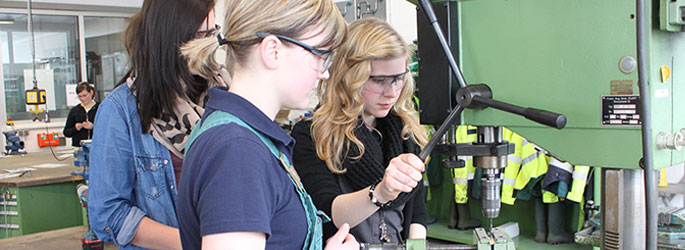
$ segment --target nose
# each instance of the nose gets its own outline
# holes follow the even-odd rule
[[[398,96],[401,92],[401,88],[398,84],[394,83],[392,84],[390,84],[386,86],[384,93],[383,91],[384,96],[393,97]]]

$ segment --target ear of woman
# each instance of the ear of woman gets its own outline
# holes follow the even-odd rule
[[[282,42],[274,36],[266,36],[259,45],[259,56],[264,66],[265,67],[270,70],[274,70],[278,68],[279,64],[279,51],[283,46]]]

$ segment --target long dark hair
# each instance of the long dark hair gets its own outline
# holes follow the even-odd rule
[[[186,96],[192,101],[197,102],[200,96],[207,88],[206,82],[195,80],[190,72],[185,59],[180,55],[179,46],[193,39],[199,27],[214,5],[215,0],[145,0],[140,11],[130,19],[130,22],[125,32],[125,43],[130,59],[132,68],[130,74],[135,74],[135,81],[131,87],[136,94],[136,101],[143,131],[148,133],[153,118],[160,118],[164,114],[173,113],[176,98]],[[180,81],[186,84],[186,89],[181,85]]]

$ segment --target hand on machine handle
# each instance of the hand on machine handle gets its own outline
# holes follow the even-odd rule
[[[375,189],[375,194],[381,203],[396,199],[401,192],[411,192],[423,178],[422,172],[426,168],[423,162],[419,157],[414,154],[405,153],[392,159],[385,171],[384,177]]]
[[[353,235],[349,234],[350,227],[348,223],[344,223],[339,229],[337,233],[329,238],[326,242],[325,250],[358,250],[360,247],[359,243],[356,240]]]

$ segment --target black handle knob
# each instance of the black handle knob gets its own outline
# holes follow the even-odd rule
[[[552,127],[559,129],[563,129],[565,127],[567,120],[565,115],[543,110],[532,108],[526,108],[524,111],[524,117],[530,120]]]

